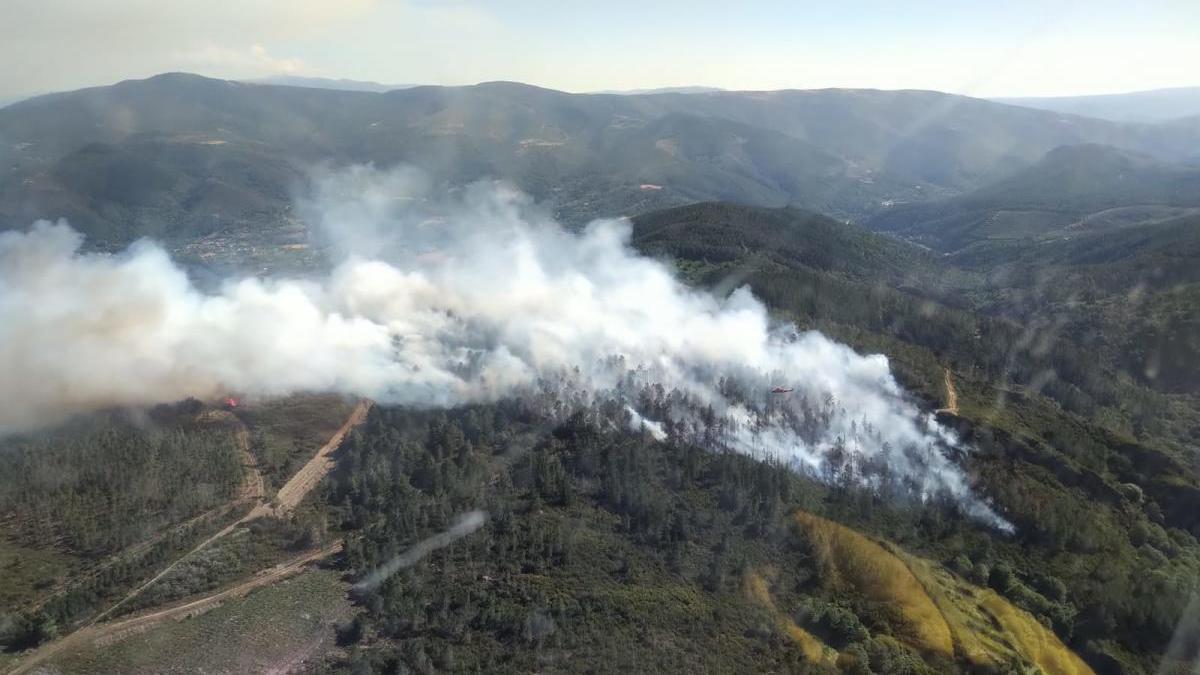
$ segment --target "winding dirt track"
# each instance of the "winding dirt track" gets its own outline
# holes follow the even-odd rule
[[[239,429],[234,432],[234,438],[242,465],[242,481],[231,500],[175,525],[167,527],[138,543],[105,558],[67,580],[62,580],[36,602],[30,605],[31,610],[40,609],[53,598],[81,581],[91,579],[117,563],[139,556],[173,532],[181,532],[205,519],[214,518],[239,507],[246,502],[262,502],[266,495],[266,485],[258,468],[258,461],[250,451],[250,429],[231,413],[224,411],[210,411],[208,417],[227,419]],[[192,548],[184,557],[197,550]],[[104,615],[115,608],[109,608]]]
[[[269,585],[303,570],[308,563],[336,554],[341,550],[343,543],[339,541],[323,549],[312,551],[260,572],[247,581],[206,596],[162,609],[156,610],[99,626],[89,625],[61,639],[46,645],[24,658],[8,675],[19,675],[26,673],[39,664],[73,647],[95,646],[101,647],[150,629],[169,620],[181,620],[197,616],[218,606],[227,600],[241,597],[258,588]]]
[[[228,534],[249,520],[262,514],[256,514],[262,506],[265,496],[265,484],[257,465],[257,461],[250,449],[249,432],[241,420],[227,411],[224,415],[232,419],[238,427],[235,437],[244,466],[243,482],[233,503],[237,504],[252,500],[256,503],[255,507],[245,516],[227,526],[203,541],[161,570],[151,578],[138,586],[114,604],[85,623],[85,627],[96,624],[172,571],[183,561],[195,553]]]
[[[332,469],[335,463],[331,456],[352,428],[364,421],[372,403],[365,399],[358,403],[347,420],[314,455],[279,491],[276,496],[277,507],[265,501],[265,487],[255,459],[249,449],[249,433],[243,425],[237,433],[239,444],[246,458],[248,479],[238,500],[256,499],[257,503],[247,514],[209,537],[132,591],[115,604],[89,621],[86,626],[95,624],[168,574],[184,560],[252,520],[269,515],[281,515],[293,509]]]
[[[265,482],[258,466],[257,460],[250,449],[250,435],[249,431],[241,420],[231,413],[226,413],[234,421],[238,429],[235,433],[235,438],[244,467],[243,483],[238,492],[237,501],[261,501],[266,496]]]
[[[70,645],[79,644],[89,636],[99,640],[100,634],[111,635],[113,627],[135,628],[144,624],[128,625],[132,622],[163,616],[175,616],[184,608],[194,608],[206,602],[219,601],[240,590],[242,594],[295,572],[302,565],[318,557],[324,557],[334,552],[328,549],[302,557],[260,573],[249,581],[222,592],[175,607],[97,627],[99,622],[176,568],[182,561],[248,522],[260,517],[285,514],[295,508],[335,466],[332,455],[350,431],[365,420],[373,402],[364,398],[355,407],[348,419],[314,455],[277,493],[273,505],[265,500],[265,484],[249,446],[249,432],[239,420],[236,436],[246,469],[245,478],[234,504],[252,500],[258,502],[247,514],[201,542],[126,595],[115,604],[94,617],[78,630],[39,649],[19,662],[9,675],[27,672],[29,668]],[[335,546],[340,550],[341,542]]]
[[[938,409],[936,413],[946,413],[957,416],[959,414],[958,397],[950,369],[946,366],[944,369],[944,383],[946,391],[946,407]]]
[[[238,508],[247,502],[261,503],[265,498],[265,482],[259,469],[256,458],[250,450],[249,431],[235,415],[226,411],[212,411],[207,413],[208,419],[219,418],[228,420],[237,427],[234,438],[243,467],[243,479],[233,498],[229,501],[193,517],[186,521],[166,528],[138,543],[112,555],[71,578],[69,583],[75,583],[96,577],[104,570],[121,561],[136,557],[164,539],[172,532],[180,532],[202,520],[217,517]],[[149,581],[86,624],[94,623],[161,577],[166,572],[173,568],[173,564]],[[69,588],[68,581],[63,580],[30,607],[35,610],[41,608],[51,599]],[[215,536],[183,555],[180,560],[211,542]],[[224,530],[216,536],[222,536],[228,532]]]

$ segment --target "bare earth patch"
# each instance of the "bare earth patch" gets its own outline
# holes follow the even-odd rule
[[[106,673],[127,673],[131,675],[189,673],[292,673],[301,670],[335,645],[334,625],[352,615],[345,584],[331,570],[311,570],[186,616],[145,627],[132,626],[107,640],[99,640],[43,665],[44,672],[86,675]]]

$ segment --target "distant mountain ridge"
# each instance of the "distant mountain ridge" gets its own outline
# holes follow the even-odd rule
[[[95,239],[117,246],[140,233],[186,240],[221,230],[249,231],[291,224],[290,197],[314,163],[416,164],[446,186],[496,178],[510,181],[571,223],[709,200],[808,208],[846,220],[865,221],[889,204],[923,202],[960,195],[1024,169],[1058,146],[1098,143],[1148,155],[1158,161],[1176,161],[1200,154],[1200,124],[1128,125],[1044,112],[929,91],[839,90],[630,94],[570,94],[509,81],[460,87],[419,86],[382,92],[242,83],[173,72],[147,79],[32,98],[0,110],[0,163],[10,168],[0,179],[0,228],[26,227],[34,218],[65,216]],[[153,176],[135,189],[122,186],[135,176]],[[82,180],[88,172],[108,178]]]
[[[728,90],[719,87],[699,86],[666,86],[668,87],[646,88],[642,88],[623,90],[601,90],[586,93],[606,94],[629,95],[638,95],[672,93],[683,94],[720,92]]]
[[[918,204],[901,205],[880,212],[867,223],[874,229],[893,232],[949,252],[982,241],[1033,239],[1050,236],[1067,227],[1077,232],[1118,228],[1127,225],[1175,217],[1200,208],[1200,167],[1160,162],[1151,156],[1103,145],[1087,144],[1055,148],[1037,163],[1006,178],[957,197]]]
[[[1152,123],[1193,116],[1200,115],[1200,87],[1179,87],[1124,93],[1080,96],[995,98],[991,100],[1003,103],[1121,122],[1141,122]]]
[[[236,258],[246,251],[320,261],[293,200],[316,164],[420,165],[442,189],[498,177],[519,186],[571,227],[598,215],[631,215],[629,246],[664,263],[700,293],[749,288],[778,321],[886,358],[886,378],[873,367],[854,375],[904,390],[905,406],[929,412],[962,442],[946,448],[971,488],[1017,529],[999,537],[913,480],[857,481],[873,431],[851,419],[856,401],[806,401],[789,373],[767,374],[781,391],[734,392],[737,378],[721,379],[721,393],[778,400],[777,415],[844,415],[852,434],[833,444],[828,484],[800,478],[774,456],[702,451],[699,426],[669,423],[670,406],[701,404],[650,386],[640,396],[668,420],[665,440],[572,399],[553,425],[522,400],[422,412],[406,406],[375,405],[318,496],[291,520],[252,528],[230,554],[307,546],[327,534],[347,541],[337,576],[386,566],[398,543],[445,531],[440,517],[487,498],[490,525],[357,598],[354,620],[304,621],[323,630],[332,669],[533,670],[599,663],[615,669],[716,671],[856,668],[858,672],[1158,672],[1191,666],[1173,654],[1200,571],[1200,481],[1193,452],[1200,438],[1200,168],[1200,116],[1156,124],[1118,123],[925,91],[842,90],[575,95],[513,82],[376,91],[225,81],[177,73],[30,99],[0,112],[0,231],[64,215],[98,247],[114,250],[143,235],[161,239],[192,275],[195,260],[270,278],[281,269]],[[340,423],[337,402],[293,398],[244,404],[220,440],[226,458],[198,499],[139,471],[143,455],[186,476],[209,442],[159,445],[141,440],[147,421],[171,431],[234,418],[196,400],[156,408],[144,417],[112,412],[133,430],[45,450],[0,453],[0,496],[22,506],[19,532],[38,532],[7,557],[15,563],[49,550],[80,555],[71,568],[11,566],[16,597],[55,597],[29,626],[79,626],[159,568],[160,541],[184,552],[207,533],[193,516],[235,492],[244,472],[232,434],[243,433],[270,486]],[[233,575],[224,554],[199,562],[136,601],[139,612]],[[931,622],[946,629],[936,652],[913,636]],[[262,620],[299,614],[295,607],[267,599]]]
[[[415,84],[384,84],[377,82],[338,78],[309,77],[290,75],[278,75],[268,77],[252,79],[242,81],[252,84],[261,84],[352,91],[383,92],[420,86]]]

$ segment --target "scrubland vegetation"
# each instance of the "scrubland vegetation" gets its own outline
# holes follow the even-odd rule
[[[355,593],[363,612],[340,633],[349,655],[326,663],[326,670],[559,670],[566,659],[581,658],[615,672],[634,667],[733,669],[748,662],[778,669],[843,669],[855,672],[930,672],[969,667],[1001,672],[1015,664],[1083,663],[1039,620],[991,591],[966,580],[976,569],[950,574],[934,561],[892,552],[869,537],[814,514],[852,510],[874,516],[864,530],[908,534],[924,554],[954,567],[953,551],[962,537],[991,537],[980,525],[963,522],[951,504],[895,506],[850,486],[828,489],[780,467],[735,454],[710,453],[606,428],[597,412],[580,411],[554,429],[549,439],[530,443],[529,426],[540,424],[533,410],[516,404],[468,408],[447,414],[380,409],[350,442],[328,494],[348,541],[344,565],[359,579],[423,539],[446,529],[458,513],[481,508],[491,516],[483,529],[393,575],[376,588]],[[926,590],[930,569],[944,574],[951,589]],[[977,607],[994,596],[986,616]],[[1004,628],[989,628],[994,615]]]
[[[322,672],[567,671],[584,662],[601,671],[668,670],[917,673],[954,671],[1153,672],[1170,641],[1200,572],[1200,524],[1191,508],[1200,489],[1186,451],[1194,409],[1184,396],[1131,377],[1126,366],[1057,338],[1034,350],[1016,319],[980,304],[988,286],[971,269],[947,268],[929,253],[809,214],[702,204],[637,221],[633,241],[651,254],[668,255],[693,284],[720,288],[730,276],[750,285],[781,318],[827,332],[865,351],[884,351],[905,385],[931,409],[944,405],[945,366],[958,392],[959,415],[941,415],[967,442],[960,457],[975,486],[1017,530],[1009,536],[965,517],[954,503],[873,491],[850,482],[818,483],[770,461],[699,449],[676,437],[663,442],[612,424],[612,408],[533,396],[438,412],[381,407],[341,447],[336,470],[313,500],[285,520],[264,520],[182,565],[122,611],[211,592],[300,548],[343,537],[346,550],[337,564],[351,584],[454,523],[459,514],[481,509],[489,518],[483,528],[397,571],[378,587],[351,592],[356,609],[332,631],[340,647],[322,650],[313,667]],[[139,550],[138,510],[123,502],[96,501],[90,517],[130,528],[105,551],[140,551],[145,563],[114,565],[90,596],[51,587],[77,573],[97,524],[59,528],[73,537],[42,541],[6,520],[15,583],[5,585],[15,607],[5,635],[12,650],[52,637],[219,525],[220,517],[183,526]],[[230,427],[194,422],[204,416],[184,406],[144,431],[131,426],[123,433],[150,466],[172,467],[171,477],[194,476],[180,449],[194,446],[219,458],[204,470],[228,472],[208,501],[166,501],[167,522],[178,523],[229,501],[241,479]],[[300,398],[238,410],[254,456],[273,489],[338,425],[349,407],[341,400]],[[20,440],[11,456],[18,475],[37,476],[33,440]],[[26,496],[15,480],[3,494],[30,514],[54,512],[37,500],[71,498]],[[79,444],[61,443],[45,455],[65,464],[91,457]],[[114,491],[135,478],[93,473],[95,484]],[[162,503],[147,491],[135,505]],[[39,559],[43,573],[19,566]]]
[[[244,514],[252,505],[240,493],[254,467],[245,465],[240,435],[247,426],[244,420],[196,401],[152,409],[145,418],[115,412],[82,419],[52,432],[3,439],[0,454],[0,558],[5,573],[0,576],[0,642],[6,651],[18,652],[67,633],[118,602],[124,595],[187,553],[194,545]],[[119,606],[119,615],[208,591],[267,567],[294,551],[318,546],[326,541],[325,517],[304,507],[287,519],[264,518],[252,522],[247,531],[185,559],[161,580]],[[337,429],[348,409],[338,398],[294,399],[238,411],[249,423],[249,438],[269,438],[284,449],[289,462],[296,463],[315,451],[327,429]]]
[[[344,585],[335,571],[314,570],[230,601],[184,621],[169,621],[146,632],[134,632],[55,660],[52,666],[62,672],[83,675],[156,675],[202,672],[267,672],[273,669],[300,669],[333,646],[335,626],[350,617],[351,609],[346,598]]]
[[[1032,333],[990,300],[989,280],[907,246],[808,214],[700,204],[637,220],[634,244],[672,259],[692,283],[721,288],[730,277],[748,284],[784,318],[830,333],[865,350],[886,352],[904,382],[933,408],[943,404],[943,366],[950,366],[959,394],[959,416],[943,416],[972,448],[961,456],[981,492],[1016,526],[1016,535],[1003,535],[963,518],[952,504],[888,500],[854,485],[823,486],[745,457],[711,453],[606,429],[596,411],[581,410],[540,442],[544,421],[518,403],[433,414],[381,410],[351,443],[328,496],[349,543],[345,564],[355,578],[448,526],[455,514],[480,507],[492,515],[486,527],[358,596],[363,618],[344,634],[351,646],[347,660],[328,663],[330,669],[565,670],[566,655],[619,669],[635,663],[674,669],[838,669],[859,672],[1007,671],[1036,667],[1045,672],[1151,672],[1165,650],[1200,573],[1199,523],[1187,507],[1197,493],[1195,469],[1188,457],[1194,409],[1162,382],[1143,382],[1106,349],[1087,351],[1068,332]],[[1084,268],[1067,268],[1065,279],[1078,279]]]

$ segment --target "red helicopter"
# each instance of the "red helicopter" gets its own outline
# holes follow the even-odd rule
[[[790,392],[794,391],[794,388],[786,388],[782,386],[776,386],[771,389],[771,393],[776,394],[790,393]]]

